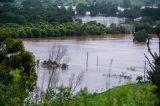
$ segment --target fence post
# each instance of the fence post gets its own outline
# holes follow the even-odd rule
[[[88,70],[88,53],[87,51],[87,55],[86,64],[86,73]]]
[[[97,55],[97,72],[98,70],[98,66],[99,64],[98,59],[99,59]]]
[[[146,73],[146,62],[145,60],[144,71],[144,81],[145,83]]]

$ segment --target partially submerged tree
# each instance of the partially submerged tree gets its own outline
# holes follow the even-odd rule
[[[139,31],[134,33],[134,37],[133,41],[136,42],[146,42],[148,40],[146,39],[151,39],[151,37],[147,34],[145,30],[141,30],[143,31]]]
[[[135,79],[139,82],[137,83],[141,83],[143,78],[142,76],[139,76]]]
[[[49,73],[49,77],[48,86],[49,87],[53,86],[52,87],[58,82],[58,75],[59,71],[56,71],[60,69],[65,70],[68,68],[68,64],[67,63],[69,62],[69,58],[67,56],[67,51],[66,47],[60,45],[56,45],[56,43],[51,50],[49,55],[49,59],[48,60],[43,62],[42,65],[45,69],[46,67]]]

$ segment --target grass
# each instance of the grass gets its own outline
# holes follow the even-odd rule
[[[154,93],[157,88],[156,86],[149,84],[145,84],[142,83],[138,84],[129,84],[113,88],[105,92],[99,93],[90,94],[87,89],[83,89],[74,96],[71,98],[66,99],[68,94],[67,91],[63,88],[60,93],[56,96],[57,98],[51,97],[51,95],[53,94],[49,90],[49,95],[46,97],[50,97],[52,98],[44,100],[46,102],[35,105],[38,106],[153,106],[155,102],[156,104],[157,98],[157,97]]]
[[[156,95],[153,94],[153,93],[156,88],[156,87],[150,84],[127,84],[129,85],[119,86],[121,87],[116,87],[105,92],[97,94],[96,93],[88,96],[84,96],[73,101],[71,101],[75,104],[72,106],[125,106],[151,106],[155,103],[157,99],[156,100]]]
[[[77,2],[75,3],[78,4],[80,3],[87,4],[87,1],[89,1],[90,4],[93,0],[92,0],[59,0],[57,1],[67,2],[65,3],[69,5],[73,3],[73,1]],[[145,0],[130,0],[132,5],[143,5],[143,4]],[[115,3],[119,5],[122,5],[123,1],[124,0],[97,0],[97,2],[106,1],[113,1],[111,2]],[[58,0],[56,0],[48,0],[53,3],[56,1]],[[157,1],[159,4],[160,2],[159,0],[158,0]],[[21,0],[16,0],[19,1],[23,1]],[[42,1],[43,1],[44,0],[42,0]]]
[[[130,0],[131,4],[134,5],[139,5],[137,6],[142,5],[143,5],[143,4],[145,0]],[[116,3],[122,5],[123,4],[123,0],[113,0],[115,4]]]

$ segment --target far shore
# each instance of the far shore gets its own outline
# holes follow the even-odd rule
[[[54,37],[39,38],[22,38],[23,41],[32,41],[36,42],[37,40],[37,42],[42,41],[57,40],[75,40],[80,41],[91,40],[102,39],[106,38],[115,39],[113,38],[118,39],[119,38],[120,39],[124,38],[128,38],[132,39],[133,38],[132,34],[106,34],[104,35],[82,35],[72,36],[68,36]],[[153,34],[151,34],[152,37],[157,38],[157,35]]]

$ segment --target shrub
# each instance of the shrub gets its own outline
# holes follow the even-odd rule
[[[41,32],[39,28],[33,28],[32,31],[34,37],[37,38],[41,37]]]
[[[139,82],[137,83],[141,83],[142,79],[143,79],[142,76],[139,76],[135,79]]]
[[[146,32],[145,30],[141,30],[143,31],[139,31],[134,33],[134,37],[133,41],[136,42],[146,42],[148,40],[146,39],[150,37],[149,36]]]

